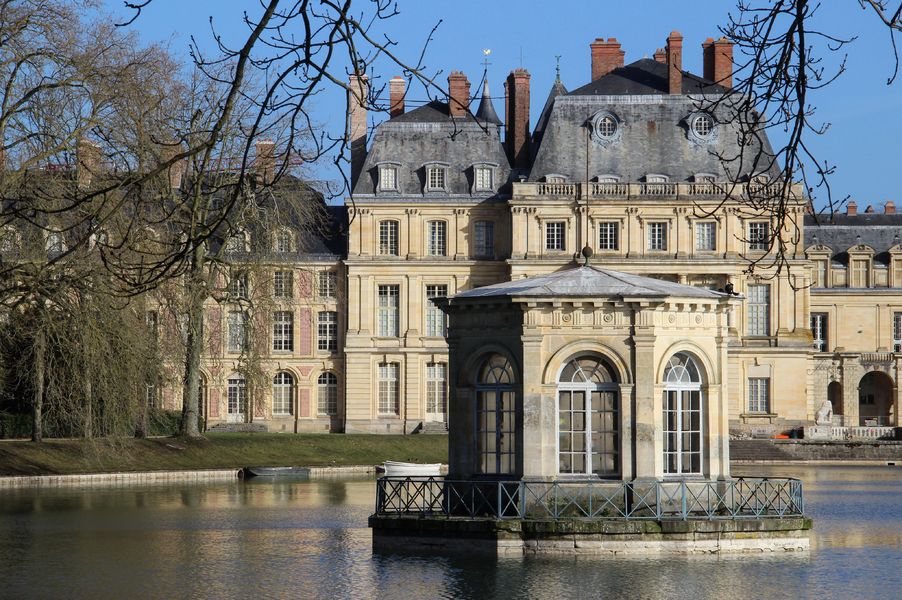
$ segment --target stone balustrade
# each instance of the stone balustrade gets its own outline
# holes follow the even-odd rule
[[[728,196],[765,198],[769,196],[776,197],[783,193],[783,185],[779,183],[771,184],[721,182],[644,182],[632,183],[610,182],[584,182],[572,183],[550,182],[514,182],[512,195],[516,198],[559,198],[582,199],[595,198],[656,199],[665,198],[669,199],[719,197]],[[792,184],[789,191],[790,197],[802,201],[804,196],[801,184]]]

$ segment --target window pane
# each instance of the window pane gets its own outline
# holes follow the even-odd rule
[[[399,285],[378,285],[378,335],[382,337],[397,337],[399,334]]]

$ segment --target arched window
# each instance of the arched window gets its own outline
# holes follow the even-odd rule
[[[275,232],[273,240],[273,251],[278,254],[290,253],[294,251],[294,234],[291,229],[286,228],[282,228]]]
[[[338,393],[338,383],[337,376],[331,372],[324,372],[318,376],[317,385],[317,400],[318,414],[325,415],[337,415]]]
[[[685,353],[677,353],[669,359],[664,372],[665,393],[664,398],[664,472],[668,474],[702,474],[702,450],[703,438],[702,434],[703,412],[702,383],[701,372],[694,359]]]
[[[583,356],[569,361],[562,370],[558,385],[558,441],[559,473],[616,477],[620,474],[619,405],[619,388],[615,371],[604,361],[594,356]]]
[[[234,374],[227,379],[227,406],[228,420],[232,422],[239,422],[243,421],[247,399],[245,378],[239,374]]]
[[[272,400],[272,405],[273,415],[280,416],[285,416],[293,414],[293,402],[294,378],[290,373],[282,371],[277,373],[273,379]]]
[[[477,402],[477,453],[479,462],[478,471],[484,474],[514,474],[516,469],[516,393],[514,385],[516,379],[513,368],[508,359],[498,354],[492,354],[485,359],[479,368],[476,386]]]

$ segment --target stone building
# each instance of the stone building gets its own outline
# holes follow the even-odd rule
[[[530,127],[530,74],[519,68],[504,81],[504,120],[498,117],[485,77],[475,95],[465,74],[451,72],[447,102],[438,100],[407,110],[404,79],[390,80],[390,117],[370,130],[370,116],[357,99],[368,90],[366,78],[351,80],[350,110],[353,192],[346,202],[348,224],[344,248],[322,253],[295,253],[273,270],[293,270],[298,292],[289,310],[293,326],[273,331],[270,367],[274,386],[254,416],[229,412],[229,399],[239,393],[227,351],[219,353],[219,371],[207,373],[208,422],[255,420],[270,429],[393,433],[443,429],[447,420],[449,371],[445,316],[434,299],[458,296],[474,303],[481,287],[540,280],[578,266],[582,247],[594,249],[593,267],[700,290],[698,299],[655,312],[655,325],[673,337],[649,357],[655,406],[664,395],[663,370],[669,356],[691,357],[708,392],[727,399],[723,415],[729,428],[768,435],[811,422],[825,399],[832,401],[836,425],[897,425],[902,362],[902,218],[888,202],[883,214],[856,214],[853,202],[845,215],[810,216],[802,188],[794,186],[785,227],[793,230],[782,270],[775,269],[769,260],[777,222],[772,214],[755,210],[747,199],[771,193],[779,175],[764,130],[757,146],[737,147],[737,124],[726,107],[716,102],[731,88],[732,47],[724,40],[707,40],[701,47],[703,75],[682,70],[683,38],[674,31],[654,58],[626,63],[619,43],[612,39],[591,42],[591,81],[570,91],[558,79],[549,91],[535,127]],[[623,306],[600,311],[578,303],[569,306],[545,296],[525,311],[547,327],[567,329],[566,314],[607,337],[608,315],[622,328]],[[602,361],[623,398],[641,379],[622,338],[614,354],[583,348]],[[552,372],[545,362],[518,363],[547,396],[560,385],[556,368],[583,355],[559,355],[549,346],[542,359],[556,356]],[[336,296],[318,295],[320,272],[334,273]],[[704,295],[730,287],[742,298],[725,303]],[[224,308],[211,308],[210,319],[228,329]],[[493,319],[476,320],[474,328],[494,329]],[[683,349],[677,339],[697,340]],[[288,334],[291,350],[282,347]]]

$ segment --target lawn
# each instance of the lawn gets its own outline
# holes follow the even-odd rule
[[[174,438],[95,440],[46,440],[37,444],[27,441],[0,441],[0,475],[62,474],[195,469],[236,468],[247,466],[295,466],[374,465],[390,460],[425,463],[448,462],[448,436],[436,435],[382,435],[231,433],[208,433],[205,439],[189,440]]]

